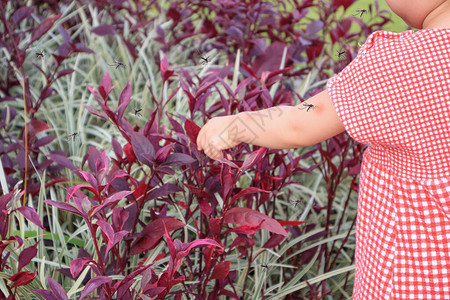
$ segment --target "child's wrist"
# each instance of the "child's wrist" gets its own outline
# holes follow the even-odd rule
[[[243,142],[246,143],[251,143],[254,139],[254,132],[253,135],[250,126],[252,119],[250,115],[251,112],[247,112],[245,111],[234,115],[235,119],[233,122],[234,123],[236,127],[235,132],[236,130],[236,134],[234,134],[234,140],[235,144],[239,144]]]

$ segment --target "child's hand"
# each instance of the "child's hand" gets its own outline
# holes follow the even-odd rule
[[[231,115],[229,116],[216,117],[209,120],[201,129],[197,138],[197,146],[198,150],[204,150],[206,155],[213,159],[218,159],[222,158],[222,150],[231,148],[241,143],[238,139],[238,134],[239,130],[237,127],[239,126],[239,122],[234,122],[238,115]]]

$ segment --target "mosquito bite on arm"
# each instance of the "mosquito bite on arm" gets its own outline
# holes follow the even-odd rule
[[[327,90],[324,90],[311,98],[295,106],[298,111],[295,116],[293,121],[296,135],[296,141],[298,141],[298,147],[313,145],[320,142],[328,139],[346,130],[338,116]]]

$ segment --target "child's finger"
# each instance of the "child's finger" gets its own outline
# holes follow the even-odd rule
[[[198,134],[196,142],[197,143],[197,147],[199,151],[203,149],[204,149],[203,144],[204,131],[204,127],[202,127]]]
[[[202,149],[202,147],[200,143],[200,136],[198,136],[196,142],[197,146],[197,150],[201,151]]]

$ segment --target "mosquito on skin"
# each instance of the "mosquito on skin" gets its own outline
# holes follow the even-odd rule
[[[199,50],[197,48],[197,53],[199,57],[200,57],[202,61],[201,62],[202,65],[207,65],[205,64],[209,63],[209,56],[207,56],[205,57],[203,53]]]
[[[302,103],[304,107],[305,108],[300,108],[298,109],[302,110],[306,109],[308,113],[310,109],[314,109],[313,110],[318,107],[315,105],[304,102],[305,103]]]
[[[360,17],[361,19],[364,14],[367,14],[368,11],[365,9],[357,9],[356,11],[357,13],[352,16],[355,16],[360,15]]]
[[[114,64],[107,64],[110,66],[115,66],[115,69],[118,69],[120,67],[126,67],[126,65],[122,62],[115,60],[114,59]]]

